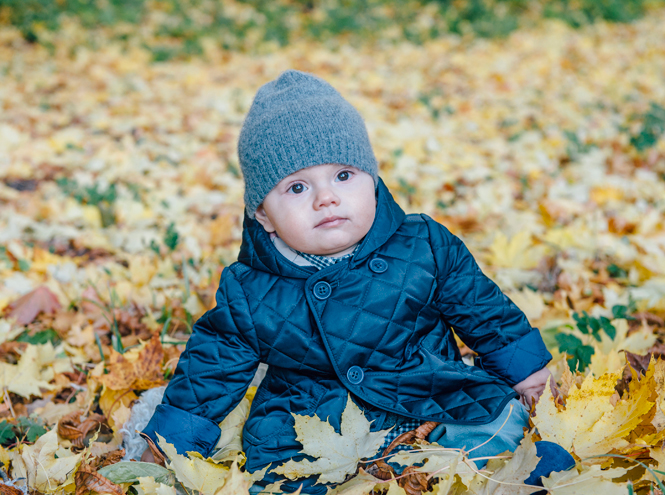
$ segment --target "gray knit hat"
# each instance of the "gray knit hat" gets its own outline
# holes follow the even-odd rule
[[[245,183],[244,199],[247,214],[252,218],[267,194],[285,177],[304,168],[327,163],[338,163],[352,166],[368,173],[378,183],[378,168],[363,119],[355,108],[340,95],[330,84],[311,74],[294,70],[284,71],[276,80],[267,83],[258,90],[241,130],[238,145],[238,155]]]

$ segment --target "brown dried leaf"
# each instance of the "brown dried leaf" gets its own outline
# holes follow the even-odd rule
[[[382,456],[383,457],[387,456],[395,447],[401,444],[412,444],[417,439],[424,440],[436,427],[441,423],[429,421],[423,423],[416,429],[403,433],[394,439],[388,447],[383,451]]]
[[[56,297],[46,286],[41,286],[31,292],[26,294],[9,305],[7,316],[16,318],[17,322],[22,325],[26,325],[32,322],[41,313],[51,314],[62,308]]]
[[[58,422],[57,427],[58,435],[62,438],[68,440],[72,440],[76,439],[82,435],[82,432],[77,428],[81,424],[80,417],[82,413],[80,410],[76,410],[62,417]]]
[[[161,364],[164,356],[164,352],[158,334],[154,334],[152,338],[140,352],[138,359],[134,362],[128,361],[123,355],[113,351],[108,365],[109,373],[101,377],[100,381],[109,388],[113,390],[124,390],[128,389],[141,390],[145,390],[164,384]]]
[[[166,467],[165,457],[160,450],[149,436],[141,432],[140,435],[147,443],[150,450],[154,458],[153,462],[164,467]]]
[[[63,417],[58,423],[58,435],[63,438],[71,441],[72,445],[77,448],[85,448],[89,433],[98,431],[104,426],[108,429],[105,416],[97,414],[93,414],[81,422],[80,417],[82,412],[77,410]]]
[[[118,449],[102,455],[95,459],[93,464],[96,470],[100,469],[109,465],[115,464],[121,461],[125,454],[125,449]]]
[[[0,495],[23,495],[23,492],[19,489],[13,486],[8,485],[1,483],[0,484]]]
[[[634,354],[628,351],[624,351],[627,361],[630,365],[638,374],[639,377],[645,374],[649,366],[652,356],[652,354],[650,353],[643,355]]]
[[[76,490],[75,495],[85,495],[92,492],[122,495],[124,492],[121,486],[114,483],[100,474],[93,468],[86,464],[81,464],[75,475],[75,480]]]
[[[423,492],[428,490],[428,485],[427,474],[417,471],[418,467],[410,466],[405,468],[398,482],[400,487],[404,489],[408,495],[421,495]]]

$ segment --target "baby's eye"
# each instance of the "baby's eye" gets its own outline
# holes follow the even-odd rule
[[[352,172],[344,170],[346,171],[341,171],[337,176],[337,178],[341,181],[345,181],[349,179],[351,175],[351,173]]]
[[[289,191],[293,192],[295,194],[299,194],[303,192],[304,192],[305,188],[303,184],[299,183],[295,183],[297,184],[293,184],[289,189]]]

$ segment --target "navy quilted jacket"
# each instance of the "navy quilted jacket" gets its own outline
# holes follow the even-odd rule
[[[296,265],[280,255],[259,223],[246,217],[239,261],[224,269],[216,296],[217,305],[198,320],[162,402],[144,431],[154,438],[156,431],[180,451],[197,451],[205,456],[211,452],[219,437],[218,423],[240,402],[260,361],[269,364],[269,370],[257,392],[242,436],[249,472],[297,457],[302,447],[295,439],[293,413],[327,418],[336,429],[349,392],[365,410],[374,430],[381,428],[388,412],[424,420],[480,425],[492,421],[515,394],[511,387],[542,367],[551,359],[538,330],[531,327],[523,313],[483,274],[464,244],[444,227],[425,215],[406,215],[395,202],[382,181],[377,188],[377,208],[375,221],[353,258],[320,270]],[[479,355],[476,367],[463,364],[451,328]]]

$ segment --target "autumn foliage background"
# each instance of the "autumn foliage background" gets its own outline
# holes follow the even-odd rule
[[[654,493],[665,473],[665,367],[660,360],[665,350],[665,3],[645,0],[484,0],[246,1],[0,0],[0,418],[1,493],[169,493],[180,492],[244,493],[254,479],[242,471],[242,454],[231,448],[220,463],[171,458],[175,479],[157,471],[132,480],[108,472],[124,455],[121,430],[142,393],[167,383],[196,319],[212,305],[222,267],[234,262],[240,242],[243,186],[236,155],[237,136],[256,89],[288,68],[314,72],[334,85],[364,115],[383,179],[406,212],[427,212],[465,241],[483,269],[540,329],[554,358],[550,366],[563,392],[563,404],[544,396],[533,418],[539,436],[563,444],[579,461],[575,472],[550,480],[551,493]],[[501,493],[507,486],[449,466],[428,480],[421,472],[384,485],[361,469],[339,493],[401,493]],[[531,437],[526,435],[523,454],[492,463],[484,474],[517,483]],[[214,471],[205,486],[174,468],[178,462]],[[253,394],[251,389],[236,422],[236,443]],[[511,485],[511,493],[531,493]],[[405,458],[405,466],[423,459]]]

